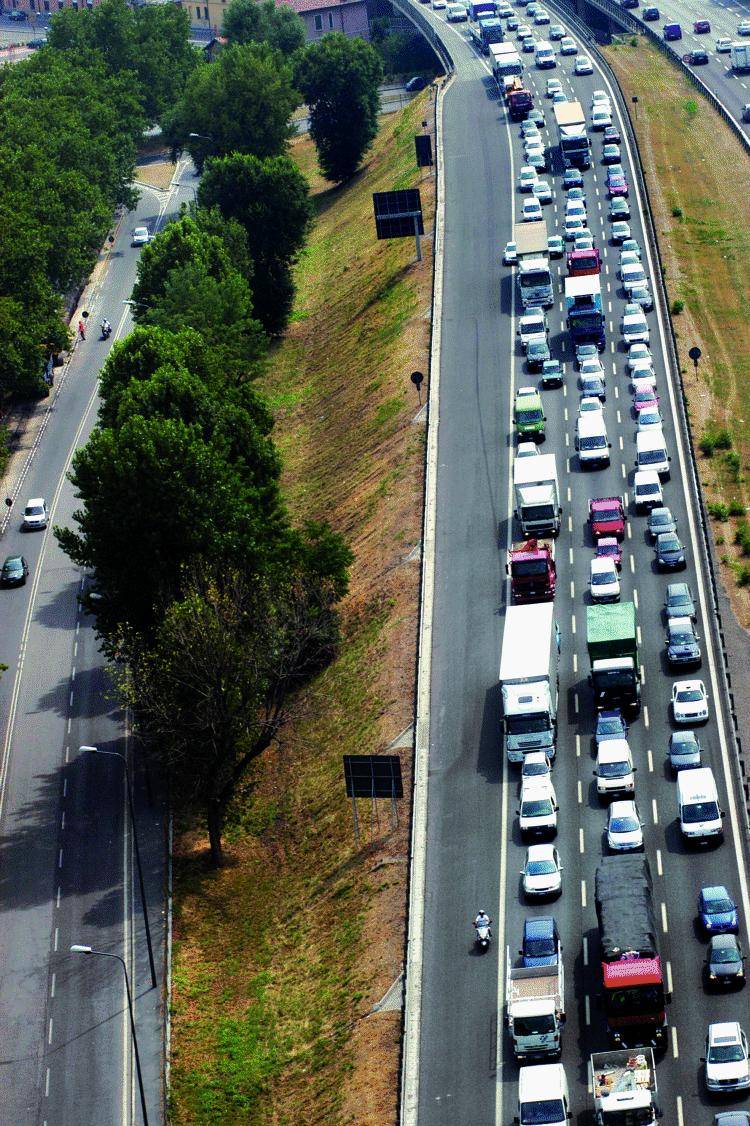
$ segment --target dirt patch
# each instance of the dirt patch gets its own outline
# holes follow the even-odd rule
[[[358,802],[362,848],[354,848],[352,811],[343,789],[342,754],[382,752],[411,722],[413,715],[425,431],[409,372],[428,369],[431,240],[424,239],[425,261],[415,264],[413,240],[377,242],[372,217],[372,191],[420,185],[427,229],[431,229],[435,181],[420,177],[414,162],[414,134],[432,114],[429,91],[398,115],[385,119],[366,167],[346,189],[333,189],[320,178],[311,141],[300,137],[291,150],[312,183],[317,213],[314,229],[298,267],[294,319],[263,383],[278,419],[275,436],[285,459],[285,496],[296,519],[325,518],[346,534],[356,557],[344,613],[345,643],[337,660],[307,692],[280,743],[263,759],[233,812],[226,869],[215,876],[205,869],[205,841],[187,832],[179,837],[176,876],[172,1114],[173,1123],[335,1122],[384,1124],[395,1122],[401,1013],[372,1011],[402,970],[408,843],[408,801],[401,802],[395,826],[388,803]],[[406,795],[410,792],[411,748],[400,750]]]
[[[618,45],[604,51],[630,106],[633,93],[638,95],[638,117],[633,119],[654,217],[678,347],[680,368],[688,402],[688,416],[706,503],[719,520],[714,532],[721,577],[737,618],[747,628],[750,624],[750,531],[744,536],[745,514],[750,496],[750,334],[746,295],[750,289],[750,169],[744,149],[724,122],[665,56],[640,36],[637,47]],[[703,351],[697,372],[686,353],[696,344]]]
[[[156,160],[137,166],[135,177],[136,182],[161,190],[168,190],[175,173],[175,166],[170,160]]]

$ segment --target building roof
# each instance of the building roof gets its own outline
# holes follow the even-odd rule
[[[352,4],[365,2],[365,0],[291,0],[290,6],[299,14],[316,11],[338,8]]]

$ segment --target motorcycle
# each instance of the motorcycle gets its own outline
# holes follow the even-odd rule
[[[101,339],[106,340],[110,336],[112,331],[112,327],[110,323],[106,320],[104,320],[101,325]]]
[[[485,952],[489,949],[491,938],[491,930],[489,925],[475,925],[475,943],[477,947],[481,952]]]

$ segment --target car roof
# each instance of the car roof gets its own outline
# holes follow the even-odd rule
[[[680,616],[669,619],[668,628],[671,632],[678,632],[682,630],[687,630],[694,631],[693,623],[691,618],[686,616]]]
[[[619,800],[612,802],[609,808],[609,812],[610,818],[617,816],[622,816],[628,814],[636,815],[636,809],[634,800],[629,799],[625,800]]]
[[[616,573],[616,565],[610,556],[594,556],[590,561],[590,570],[592,574],[598,572]]]
[[[28,499],[26,507],[37,506],[44,506],[45,502],[44,498],[39,497]]]
[[[690,596],[690,590],[688,584],[683,581],[677,582],[669,583],[667,587],[667,596],[681,595],[684,594]]]
[[[710,1024],[708,1030],[708,1035],[709,1041],[713,1043],[724,1042],[735,1042],[739,1040],[740,1036],[741,1028],[738,1022],[733,1021],[714,1023]]]
[[[707,886],[702,888],[700,894],[705,899],[727,898],[732,899],[726,887],[722,885],[715,885],[713,886]]]
[[[618,761],[630,756],[630,749],[628,741],[623,738],[618,738],[603,741],[598,745],[597,758],[601,760],[607,760]]]
[[[527,860],[546,859],[554,859],[555,853],[555,849],[554,845],[547,843],[542,844],[536,844],[528,846],[527,855]]]
[[[23,559],[22,555],[18,554],[11,554],[6,557],[3,566],[8,565],[16,563],[22,563]]]
[[[554,917],[535,917],[524,919],[524,934],[528,933],[540,935],[552,935],[556,929],[556,925]]]

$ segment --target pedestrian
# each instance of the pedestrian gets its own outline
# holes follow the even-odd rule
[[[86,336],[85,335],[85,325],[83,320],[79,319],[78,325],[78,329],[79,335],[82,341],[85,341]]]

